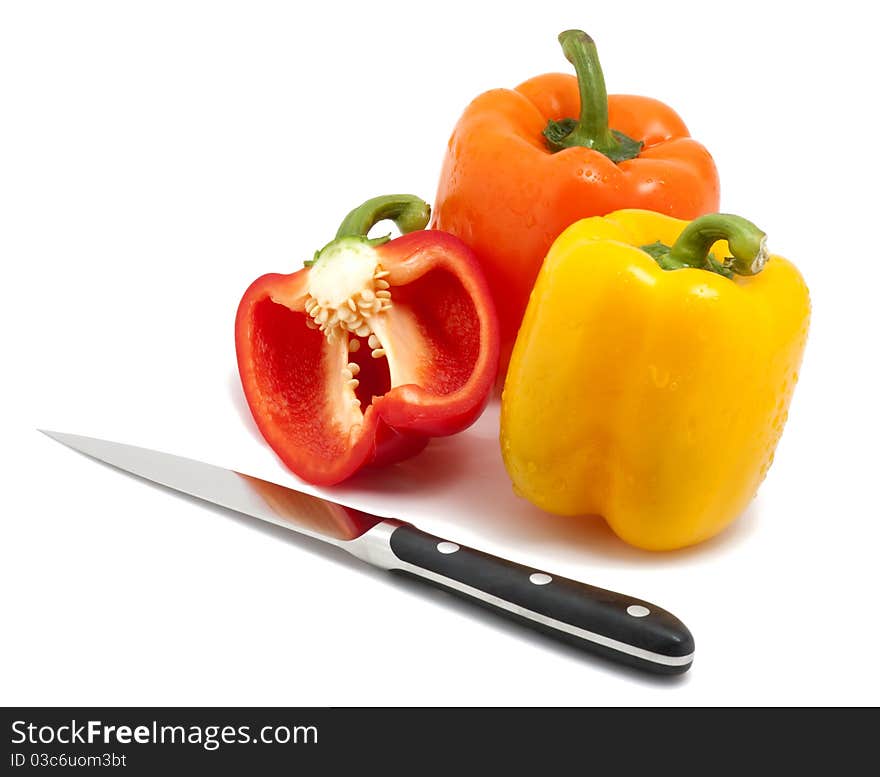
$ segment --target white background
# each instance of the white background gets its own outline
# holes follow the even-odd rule
[[[877,262],[876,40],[860,4],[741,3],[721,9],[702,3],[427,3],[6,2],[0,14],[0,328],[2,338],[0,611],[0,702],[8,704],[315,704],[877,704],[880,530],[877,490],[879,286]],[[289,272],[332,236],[342,215],[368,196],[401,190],[432,198],[447,137],[465,104],[483,90],[567,67],[554,36],[577,25],[597,39],[610,91],[653,95],[673,105],[715,157],[722,179],[722,209],[750,217],[769,233],[772,250],[796,261],[812,289],[815,315],[800,381],[776,462],[754,505],[728,532],[699,548],[661,556],[623,546],[601,523],[544,516],[512,496],[496,449],[497,416],[491,411],[467,434],[435,443],[419,458],[385,474],[362,477],[337,492],[342,499],[414,521],[427,530],[543,568],[654,601],[682,616],[695,634],[698,655],[692,671],[678,680],[656,680],[581,656],[421,586],[396,581],[336,552],[144,485],[64,449],[36,432],[37,426],[108,437],[201,458],[288,483],[295,482],[256,435],[237,386],[232,333],[234,310],[247,283],[266,271]]]

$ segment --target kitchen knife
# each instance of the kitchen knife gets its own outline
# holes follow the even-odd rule
[[[694,655],[694,642],[689,630],[675,616],[651,603],[517,564],[427,533],[406,522],[374,516],[319,497],[202,462],[152,450],[83,436],[47,431],[48,436],[77,451],[152,482],[329,543],[370,564],[391,571],[411,575],[502,612],[528,626],[605,657],[655,673],[680,674],[690,669]]]

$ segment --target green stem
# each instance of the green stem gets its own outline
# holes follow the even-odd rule
[[[719,213],[702,216],[688,224],[671,247],[658,243],[642,247],[664,270],[675,270],[685,268],[694,268],[708,270],[729,277],[735,275],[754,275],[761,271],[767,260],[766,234],[751,222],[739,216]],[[720,262],[709,252],[717,240],[726,240],[732,255]]]
[[[591,37],[584,32],[576,30],[568,30],[559,35],[559,40],[566,58],[574,67],[577,74],[580,103],[580,114],[578,122],[568,137],[568,145],[584,145],[602,150],[616,145],[608,124],[607,90],[595,43]]]
[[[428,204],[414,195],[387,195],[370,199],[354,209],[345,217],[336,234],[336,239],[347,237],[365,237],[376,223],[383,220],[392,220],[402,234],[422,229],[429,223],[431,210]]]
[[[552,151],[577,146],[590,148],[603,154],[613,161],[618,162],[636,157],[644,144],[609,128],[607,90],[595,43],[588,34],[580,30],[567,30],[557,36],[567,60],[574,66],[577,75],[580,100],[580,114],[578,120],[564,119],[559,122],[551,120],[543,132]]]
[[[333,241],[317,251],[312,258],[304,262],[304,266],[312,267],[324,251],[340,241],[348,241],[366,243],[372,246],[379,246],[391,240],[390,234],[371,239],[367,237],[370,230],[379,222],[385,220],[392,220],[403,235],[426,227],[430,219],[431,209],[427,203],[414,195],[386,195],[369,199],[351,211],[343,220]]]

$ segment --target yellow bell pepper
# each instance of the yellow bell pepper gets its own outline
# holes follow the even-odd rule
[[[630,544],[652,550],[674,549],[704,541],[721,531],[746,508],[766,474],[785,423],[807,336],[810,311],[809,292],[798,270],[784,258],[767,255],[765,234],[747,220],[717,213],[688,222],[641,210],[623,210],[574,223],[557,238],[543,263],[516,342],[502,397],[501,444],[504,461],[517,493],[549,512],[567,516],[601,514],[617,535]]]

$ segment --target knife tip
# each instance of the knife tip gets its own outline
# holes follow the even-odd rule
[[[35,430],[58,442],[63,444],[67,444],[66,439],[68,436],[63,433],[56,431],[40,428],[38,428]]]

